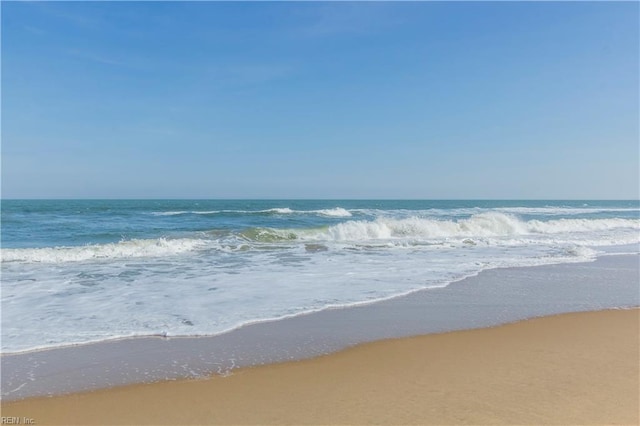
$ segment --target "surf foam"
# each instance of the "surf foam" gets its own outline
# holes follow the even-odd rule
[[[204,246],[206,241],[195,239],[170,239],[161,238],[145,240],[135,239],[116,243],[100,244],[75,247],[65,247],[18,249],[4,249],[0,250],[2,262],[62,263],[67,262],[75,262],[99,259],[150,257],[156,257],[174,255],[195,250]]]

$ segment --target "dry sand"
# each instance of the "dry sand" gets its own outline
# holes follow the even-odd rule
[[[238,370],[228,377],[138,385],[50,398],[36,398],[2,404],[2,416],[27,417],[40,424],[402,424],[639,424],[640,362],[639,330],[640,309],[568,314],[535,319],[492,328],[382,341],[362,345],[334,354],[308,360]]]

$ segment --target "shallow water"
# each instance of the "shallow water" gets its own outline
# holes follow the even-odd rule
[[[308,313],[334,307],[355,305],[391,298],[421,289],[439,288],[486,269],[588,261],[603,253],[637,253],[640,240],[640,207],[637,201],[355,201],[140,200],[30,201],[4,200],[2,204],[2,352],[7,353],[132,336],[183,336],[214,335],[251,323]]]
[[[330,309],[277,321],[256,323],[227,333],[211,337],[150,338],[146,337],[123,339],[81,345],[2,355],[1,360],[2,399],[9,400],[33,396],[50,395],[144,382],[203,377],[213,374],[231,374],[238,367],[300,359],[328,353],[359,343],[381,339],[491,326],[538,316],[580,311],[636,307],[640,305],[640,258],[636,255],[617,256],[605,255],[592,262],[490,270],[442,288],[422,290],[403,297],[357,307]]]

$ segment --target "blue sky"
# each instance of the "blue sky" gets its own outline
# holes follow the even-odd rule
[[[448,198],[639,198],[639,6],[638,2],[438,3],[427,2],[391,3],[283,2],[277,3],[161,2],[2,2],[2,198]]]

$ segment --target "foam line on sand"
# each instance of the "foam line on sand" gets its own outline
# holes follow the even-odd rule
[[[364,344],[336,353],[311,359],[235,370],[231,376],[136,385],[48,398],[34,398],[2,404],[2,416],[32,419],[38,424],[393,424],[639,424],[639,309],[574,313],[545,317],[489,328],[386,340]]]

